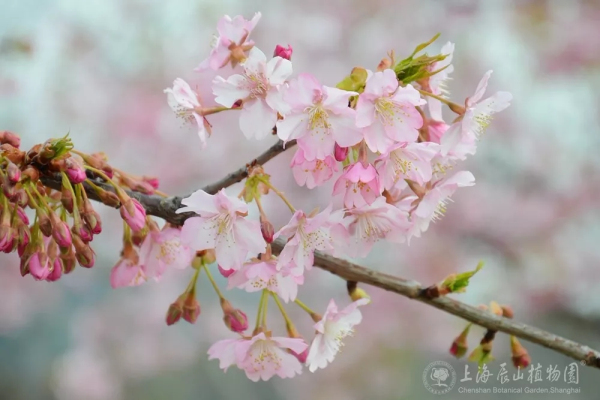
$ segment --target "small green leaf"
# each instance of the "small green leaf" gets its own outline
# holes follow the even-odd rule
[[[477,272],[483,268],[484,262],[480,261],[477,266],[475,270],[471,271],[464,272],[459,274],[453,274],[448,277],[442,282],[441,287],[443,288],[447,288],[449,292],[457,293],[464,292],[469,283],[470,278],[474,276]]]
[[[489,352],[484,350],[480,344],[478,347],[474,349],[472,353],[469,356],[468,361],[473,362],[477,362],[479,367],[479,369],[481,369],[483,365],[488,363],[494,360],[494,359],[493,355]]]
[[[433,38],[426,42],[419,44],[415,49],[411,56],[412,57],[418,53],[420,51],[424,49],[434,42],[440,35],[440,33],[437,33]]]
[[[364,88],[368,75],[366,69],[360,67],[356,67],[352,69],[351,74],[346,77],[340,82],[335,86],[339,89],[350,91],[358,92],[362,92]]]

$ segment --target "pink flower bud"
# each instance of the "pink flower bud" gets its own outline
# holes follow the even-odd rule
[[[19,182],[21,177],[21,171],[17,165],[9,161],[6,170],[8,179],[11,183],[15,184]]]
[[[95,255],[93,251],[89,245],[85,243],[79,235],[74,234],[72,237],[73,246],[75,249],[75,256],[78,262],[82,267],[89,268],[93,267],[95,260]]]
[[[146,212],[142,205],[136,200],[130,197],[127,201],[122,204],[120,211],[121,216],[130,227],[135,232],[139,231],[144,228],[145,224]]]
[[[70,247],[72,243],[72,239],[70,231],[68,225],[63,221],[59,220],[55,222],[52,232],[52,237],[60,247]]]
[[[267,243],[272,243],[275,231],[274,233],[274,228],[271,222],[261,216],[260,219],[260,226],[262,235],[264,239]]]
[[[72,247],[69,247],[66,252],[60,254],[60,259],[62,260],[63,266],[63,273],[68,274],[74,270],[76,266],[77,260],[75,256],[75,254]]]
[[[44,252],[40,252],[38,251],[31,255],[28,261],[28,269],[32,276],[37,280],[43,280],[47,278],[51,272],[49,268],[50,264],[47,254]]]
[[[16,148],[19,148],[20,144],[20,137],[17,135],[11,132],[7,131],[1,131],[0,134],[0,143],[4,144],[6,143]]]
[[[73,235],[77,235],[86,243],[87,243],[93,240],[93,236],[91,232],[87,226],[82,224],[78,225],[74,225],[71,229],[71,231]]]
[[[71,156],[65,160],[66,172],[67,176],[71,182],[71,183],[76,184],[84,182],[87,178],[84,166],[84,161],[79,155],[75,154],[71,154]]]
[[[186,296],[186,297],[183,303],[183,319],[190,323],[194,324],[199,316],[201,311],[200,309],[200,305],[195,296],[195,294],[191,293]]]
[[[167,325],[170,326],[174,324],[179,321],[183,313],[182,302],[178,299],[175,303],[172,303],[169,307],[168,312],[167,310],[166,321]]]
[[[25,212],[22,208],[17,206],[17,214],[21,221],[26,225],[30,224],[29,223],[29,219]]]
[[[229,301],[225,299],[221,299],[221,306],[224,313],[223,320],[225,324],[231,331],[236,332],[243,332],[248,329],[248,320],[246,314],[240,310],[234,308]]]
[[[142,179],[144,181],[152,186],[155,190],[159,188],[159,182],[158,178],[154,177],[151,177],[143,176]]]
[[[219,265],[218,264],[218,269],[222,276],[226,278],[227,278],[235,272],[235,270],[233,269],[224,269]]]
[[[21,190],[17,190],[15,196],[11,198],[11,201],[17,205],[17,206],[25,208],[28,205],[29,201],[28,197],[26,193],[23,189],[19,189]]]
[[[516,337],[511,335],[510,339],[511,345],[512,361],[515,368],[519,367],[524,369],[531,364],[531,358],[528,352],[520,343]]]
[[[288,47],[286,48],[280,45],[276,45],[276,47],[274,51],[273,57],[281,57],[288,60],[291,60],[291,58],[293,51],[292,47],[288,43]]]
[[[348,147],[340,147],[336,141],[334,148],[334,158],[339,162],[343,162],[347,157],[349,149]]]
[[[48,276],[46,277],[46,281],[56,281],[61,278],[63,270],[63,264],[60,258],[56,258],[51,264],[52,269]]]

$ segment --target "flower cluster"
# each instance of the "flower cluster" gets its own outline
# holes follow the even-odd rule
[[[358,67],[334,87],[325,85],[309,73],[292,74],[292,47],[277,46],[270,60],[249,38],[261,16],[259,12],[249,21],[240,16],[222,18],[218,24],[218,36],[209,57],[201,63],[200,72],[209,69],[216,71],[229,64],[237,69],[229,77],[215,76],[211,89],[218,107],[203,107],[196,92],[179,77],[167,91],[174,112],[198,123],[202,147],[206,147],[211,130],[206,116],[216,112],[238,110],[240,130],[247,139],[261,140],[275,135],[289,147],[298,146],[289,168],[297,183],[312,189],[334,179],[331,204],[322,211],[307,212],[295,208],[285,196],[272,185],[262,166],[251,166],[244,190],[238,197],[232,197],[223,190],[213,195],[200,190],[183,200],[179,213],[196,213],[185,222],[181,232],[181,242],[196,252],[212,252],[229,287],[262,293],[255,328],[251,336],[233,328],[241,337],[219,341],[209,349],[209,358],[218,358],[223,369],[235,364],[252,380],[267,379],[274,375],[290,377],[301,372],[300,362],[306,363],[310,371],[325,367],[336,355],[343,340],[362,319],[358,307],[368,303],[367,299],[354,293],[353,302],[340,312],[332,299],[323,316],[316,314],[298,299],[298,287],[304,283],[304,274],[313,267],[315,251],[344,256],[366,257],[377,241],[406,242],[426,231],[430,223],[444,215],[449,199],[458,188],[475,185],[471,172],[454,169],[457,164],[476,151],[477,142],[496,113],[508,107],[512,95],[502,91],[484,99],[491,71],[486,73],[471,96],[461,105],[449,100],[446,84],[453,70],[452,61],[454,44],[448,42],[437,55],[418,54],[434,40],[420,45],[411,56],[397,62],[392,53],[381,61],[374,71]],[[280,301],[298,303],[314,320],[316,333],[309,347],[301,338]],[[270,193],[280,196],[293,214],[286,225],[275,231],[261,203],[261,197]],[[265,308],[271,296],[278,305],[286,322],[288,337],[274,337],[266,327]],[[280,237],[286,243],[277,258],[272,252],[271,243]],[[261,216],[259,221],[248,218],[248,205],[255,202]],[[456,115],[450,123],[443,119],[442,104]]]

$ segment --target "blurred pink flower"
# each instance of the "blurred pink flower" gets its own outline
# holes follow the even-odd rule
[[[156,231],[150,230],[144,241],[140,247],[140,262],[144,267],[144,272],[147,278],[153,278],[158,281],[167,268],[183,269],[189,266],[196,252],[182,243],[181,238],[182,233],[180,229],[171,227],[167,227],[160,231]]]
[[[445,59],[437,62],[431,65],[430,70],[433,72],[445,68],[440,72],[434,75],[429,78],[429,90],[434,94],[441,96],[447,94],[445,87],[446,84],[449,79],[449,75],[454,71],[454,67],[451,64],[455,45],[448,41],[441,49],[441,54],[448,55]],[[431,118],[437,121],[443,121],[442,114],[442,105],[440,101],[434,98],[428,98],[428,106]]]
[[[399,87],[397,78],[393,70],[387,69],[380,72],[370,73],[364,92],[360,94],[356,107],[356,126],[362,129],[365,141],[371,151],[385,153],[394,144],[398,142],[413,142],[417,139],[419,134],[418,129],[423,125],[423,119],[415,107],[426,103],[420,96],[419,92],[410,84],[405,87]]]
[[[421,185],[431,180],[432,176],[432,168],[431,161],[438,153],[440,147],[432,143],[423,142],[419,143],[407,143],[394,145],[387,154],[380,156],[375,163],[384,188],[391,190],[399,180],[409,179]]]
[[[343,344],[342,339],[352,334],[354,326],[360,323],[362,319],[362,315],[358,307],[369,303],[369,299],[361,299],[349,304],[344,310],[339,311],[333,299],[331,299],[326,311],[321,320],[314,325],[314,327],[317,333],[310,346],[306,362],[311,372],[315,372],[318,368],[324,368],[331,363]]]
[[[338,167],[334,158],[330,155],[326,156],[323,160],[316,158],[310,161],[306,160],[303,150],[300,147],[296,152],[290,164],[293,175],[298,185],[306,185],[307,188],[312,189],[323,184],[333,176],[333,173],[338,171]]]
[[[277,114],[282,102],[280,98],[279,88],[292,73],[292,65],[290,61],[279,57],[275,57],[267,62],[265,54],[257,48],[253,48],[250,52],[248,59],[243,63],[244,73],[231,76],[226,80],[218,75],[213,81],[213,92],[216,102],[226,107],[232,107],[238,100],[243,99],[243,106],[239,120],[240,128],[247,138],[263,139],[271,133],[277,121]]]
[[[285,114],[284,119],[277,122],[277,136],[286,142],[297,138],[299,147],[303,150],[304,158],[310,160],[318,159],[323,160],[334,152],[334,147],[336,142],[343,147],[355,145],[363,138],[354,123],[355,111],[348,107],[349,98],[357,93],[321,85],[312,74],[303,73],[289,83],[289,87],[283,91],[283,99],[291,109]]]
[[[333,189],[333,196],[344,192],[344,204],[346,208],[356,207],[360,207],[368,204],[372,204],[380,195],[383,189],[380,183],[378,172],[372,164],[365,165],[360,161],[346,167],[343,173],[336,182]]]
[[[134,260],[127,258],[121,258],[111,270],[110,277],[110,283],[112,288],[115,289],[120,287],[133,286],[137,286],[146,281],[145,267]]]
[[[248,211],[247,204],[235,197],[229,197],[223,189],[214,195],[210,195],[202,190],[196,191],[189,197],[182,200],[183,207],[179,209],[176,213],[191,212],[197,213],[200,217],[193,217],[186,220],[182,229],[181,239],[184,244],[194,250],[199,251],[215,248],[216,260],[223,269],[239,269],[246,258],[249,252],[255,254],[265,251],[266,244],[261,234],[259,222],[244,218]]]
[[[226,15],[220,19],[217,25],[217,30],[219,35],[215,40],[213,47],[208,58],[203,61],[195,70],[202,71],[208,69],[217,70],[225,66],[231,61],[234,67],[237,62],[242,62],[245,56],[245,52],[253,47],[254,42],[247,39],[261,17],[261,13],[257,11],[251,20],[245,20],[243,16],[236,16],[232,19],[230,16]]]

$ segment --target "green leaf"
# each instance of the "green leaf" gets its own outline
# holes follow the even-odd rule
[[[368,75],[366,69],[360,67],[356,67],[352,69],[351,74],[346,77],[340,82],[335,86],[339,89],[350,91],[358,92],[362,92],[364,88]]]
[[[469,283],[470,278],[472,278],[477,272],[483,268],[484,262],[480,261],[477,266],[475,270],[471,271],[464,272],[459,274],[452,274],[442,282],[441,287],[446,288],[451,292],[456,293],[464,292]]]

